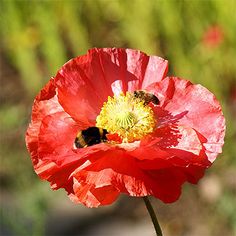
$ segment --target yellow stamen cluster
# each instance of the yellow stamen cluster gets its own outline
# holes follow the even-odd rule
[[[97,117],[96,122],[96,126],[106,129],[110,133],[117,133],[123,140],[123,142],[132,142],[140,139],[153,131],[156,125],[156,122],[153,110],[150,106],[144,104],[145,102],[144,100],[137,98],[131,93],[127,91],[126,95],[120,93],[120,96],[108,97],[108,101],[104,103],[100,113]]]

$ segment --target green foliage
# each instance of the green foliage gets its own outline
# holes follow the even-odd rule
[[[135,0],[131,1],[117,0],[77,0],[43,1],[35,0],[29,1],[1,0],[0,27],[0,48],[3,64],[1,68],[1,104],[0,108],[1,156],[0,174],[3,179],[2,188],[17,198],[18,203],[12,215],[3,211],[5,225],[11,225],[18,221],[21,213],[26,217],[33,217],[31,232],[25,232],[25,225],[18,224],[12,227],[18,235],[34,234],[35,235],[43,235],[44,219],[48,204],[46,204],[47,195],[33,173],[30,161],[24,145],[24,134],[30,115],[30,107],[34,96],[49,79],[70,58],[83,54],[91,47],[126,47],[139,49],[149,54],[161,56],[169,60],[170,73],[203,85],[214,93],[224,106],[228,129],[226,143],[222,157],[222,165],[215,167],[223,175],[228,165],[235,166],[235,132],[234,119],[235,111],[232,92],[236,93],[236,66],[235,62],[236,48],[236,16],[235,12],[236,4],[235,0],[191,0],[176,1],[172,0]],[[233,199],[230,188],[223,195],[218,208],[222,214],[216,217],[226,217],[230,222],[229,227],[236,233],[235,218],[232,211]],[[215,46],[207,45],[203,39],[208,29],[213,26],[218,26],[222,31],[222,41]],[[21,204],[26,193],[27,197],[25,204]]]

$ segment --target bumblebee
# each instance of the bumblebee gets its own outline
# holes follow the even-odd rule
[[[76,137],[74,143],[75,148],[83,148],[89,146],[90,146],[104,142],[107,140],[106,135],[108,133],[106,129],[104,129],[96,127],[90,127],[87,129],[83,130],[79,131],[79,132]]]
[[[159,100],[154,94],[148,93],[142,90],[138,90],[134,91],[134,97],[138,98],[142,100],[144,100],[144,105],[148,105],[151,102],[156,105],[159,105],[160,101]]]

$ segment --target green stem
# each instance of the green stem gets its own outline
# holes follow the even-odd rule
[[[143,199],[145,203],[147,209],[152,220],[156,233],[157,236],[163,236],[162,231],[157,219],[156,215],[152,206],[147,196],[143,197]]]

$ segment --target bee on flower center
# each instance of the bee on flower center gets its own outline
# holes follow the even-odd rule
[[[137,90],[135,91],[134,92],[134,97],[144,101],[144,105],[148,105],[151,102],[156,105],[159,105],[160,101],[159,100],[154,94],[145,92],[146,91],[141,90]]]
[[[74,144],[75,148],[82,148],[90,146],[101,143],[102,142],[106,142],[107,140],[106,134],[108,134],[107,130],[102,128],[94,127],[90,127],[86,129],[79,131],[75,139]]]

